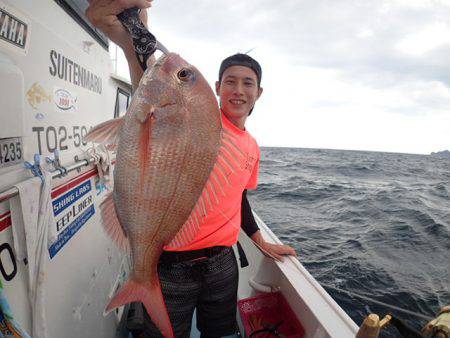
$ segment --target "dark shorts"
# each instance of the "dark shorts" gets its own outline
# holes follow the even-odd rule
[[[238,278],[238,269],[233,250],[225,247],[221,252],[210,258],[195,261],[176,263],[159,263],[158,269],[162,290],[176,338],[189,338],[193,313],[196,308],[197,326],[203,337],[220,337],[234,334],[237,330],[236,313]],[[163,337],[144,309],[144,329],[133,331],[133,337]]]

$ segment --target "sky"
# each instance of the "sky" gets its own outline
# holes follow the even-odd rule
[[[260,0],[233,1],[225,0],[154,0],[149,12],[150,31],[171,51],[177,53],[200,70],[212,86],[217,79],[220,62],[226,57],[238,52],[246,52],[260,62],[263,70],[262,85],[264,91],[246,125],[247,129],[256,139],[260,146],[271,146],[379,151],[425,154],[450,148],[450,1],[395,0],[391,1],[341,0],[280,0],[276,1]],[[118,71],[126,75],[125,62],[119,61]]]

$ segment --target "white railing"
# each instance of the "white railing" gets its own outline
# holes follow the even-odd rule
[[[94,157],[90,157],[92,158],[80,160],[73,164],[68,166],[63,166],[56,168],[57,169],[52,172],[52,178],[54,179],[65,175],[70,172],[89,165],[94,163],[96,159]],[[4,201],[8,199],[17,195],[18,194],[18,190],[16,187],[12,187],[8,189],[0,192],[0,202]]]

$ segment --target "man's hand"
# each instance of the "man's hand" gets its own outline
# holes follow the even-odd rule
[[[297,255],[294,249],[288,245],[278,244],[273,244],[265,241],[260,245],[263,250],[264,250],[274,257],[279,261],[283,262],[284,261],[284,257],[283,256],[287,255],[291,255],[296,257]]]
[[[284,258],[283,256],[287,255],[291,255],[297,257],[297,255],[294,249],[288,245],[270,243],[264,240],[259,230],[254,234],[253,234],[251,238],[262,250],[266,252],[271,256],[272,256],[279,261],[283,262]]]
[[[140,18],[143,24],[147,26],[147,13],[146,8],[151,7],[152,0],[88,0],[90,4],[86,11],[86,15],[89,20],[94,26],[102,31],[106,36],[123,50],[129,66],[130,74],[133,90],[137,88],[140,80],[143,74],[143,71],[135,53],[132,39],[128,32],[123,26],[117,17],[117,15],[126,9],[133,7],[137,7],[143,9],[140,13]],[[153,56],[148,60],[147,64],[155,61]]]
[[[117,15],[126,9],[136,7],[143,9],[140,13],[141,20],[147,27],[147,11],[144,9],[151,7],[152,0],[89,0],[90,4],[86,11],[86,15],[88,19],[94,26],[100,30],[112,41],[124,50],[125,53],[133,51],[132,39],[117,17]]]

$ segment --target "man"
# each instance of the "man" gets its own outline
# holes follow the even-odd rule
[[[236,333],[236,312],[238,277],[238,268],[231,246],[236,243],[241,225],[247,234],[265,251],[279,260],[286,254],[295,255],[295,251],[289,246],[268,243],[263,239],[254,219],[246,195],[246,189],[255,189],[257,184],[260,153],[257,143],[245,129],[245,122],[263,91],[260,85],[262,73],[260,65],[252,58],[243,54],[237,54],[223,60],[215,90],[220,99],[223,128],[233,135],[236,142],[245,157],[239,165],[239,169],[229,177],[231,185],[224,188],[227,192],[220,202],[221,208],[207,215],[193,241],[183,248],[165,247],[159,263],[158,270],[163,294],[176,337],[189,337],[193,311],[197,308],[197,325],[203,338],[221,337]],[[123,49],[129,65],[133,89],[137,87],[143,71],[135,55],[131,38],[118,20],[116,16],[126,8],[137,7],[144,9],[151,7],[151,1],[141,0],[92,0],[86,13],[93,25],[100,29],[114,42]],[[132,333],[137,337],[161,337],[159,331],[145,312],[146,318],[144,327]],[[147,15],[145,10],[140,13],[142,22],[147,23]],[[151,66],[152,60],[147,64]]]

